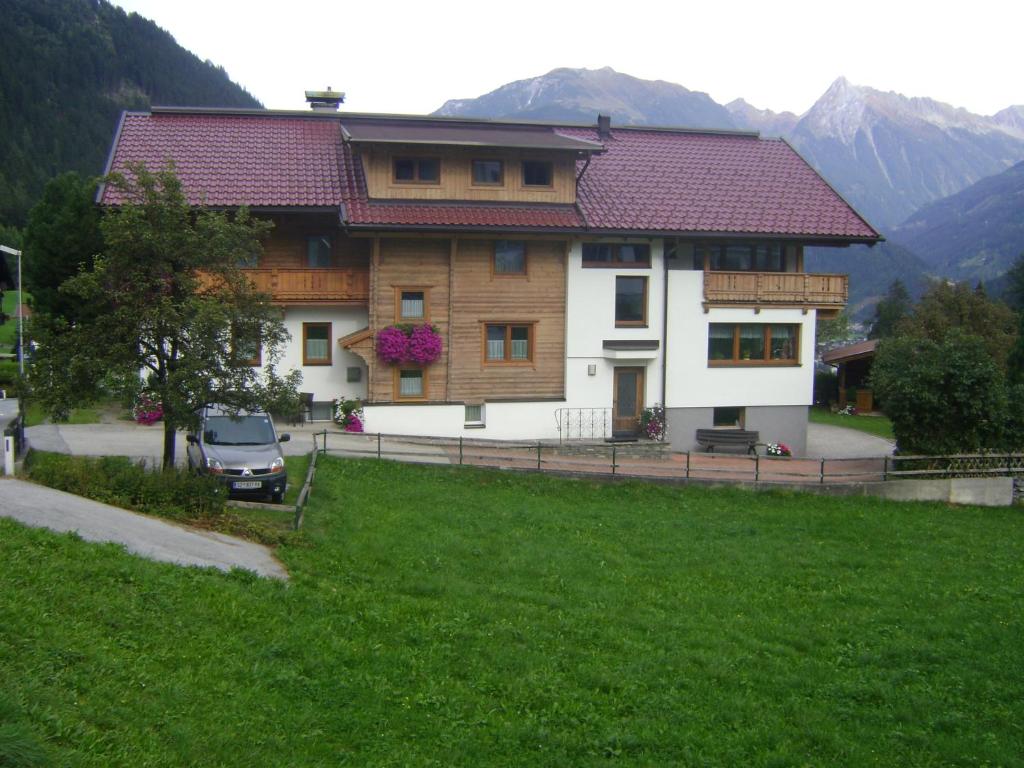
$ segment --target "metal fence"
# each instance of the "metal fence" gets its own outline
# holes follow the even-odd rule
[[[806,485],[850,485],[913,478],[1024,476],[1024,454],[984,454],[933,457],[911,456],[851,458],[789,458],[729,453],[682,452],[646,455],[633,444],[606,444],[600,441],[582,447],[555,441],[491,441],[462,438],[442,438],[373,433],[345,433],[326,430],[313,436],[315,450],[336,455],[420,463],[475,466],[579,475],[627,477],[669,480],[697,480],[739,483]]]
[[[612,417],[611,408],[605,407],[593,408],[560,408],[555,410],[555,416],[560,443],[571,440],[602,439],[612,437]]]

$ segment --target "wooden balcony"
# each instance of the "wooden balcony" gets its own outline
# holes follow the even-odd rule
[[[848,275],[769,272],[742,272],[704,271],[704,308],[706,313],[711,306],[770,307],[797,307],[805,310],[813,308],[826,315],[836,314],[846,305],[848,294]]]
[[[347,269],[319,268],[258,268],[244,270],[259,291],[270,294],[275,302],[288,303],[292,302],[309,303],[352,302],[367,302],[369,295],[369,272]]]

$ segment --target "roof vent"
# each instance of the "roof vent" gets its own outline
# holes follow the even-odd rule
[[[599,114],[597,122],[597,131],[599,139],[607,139],[611,138],[611,117],[607,115],[603,115]]]
[[[337,111],[340,105],[344,102],[345,96],[344,92],[334,92],[329,85],[325,91],[305,91],[305,97],[311,108],[315,111]]]

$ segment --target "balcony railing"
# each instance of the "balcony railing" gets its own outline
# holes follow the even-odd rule
[[[259,291],[270,294],[275,301],[306,301],[310,302],[351,301],[367,301],[369,294],[369,271],[325,268],[315,269],[287,268],[259,268],[244,270]]]
[[[705,271],[704,276],[704,295],[705,305],[759,306],[764,305],[776,305],[830,309],[838,310],[846,304],[848,295],[848,279],[847,275],[769,272],[741,272]]]

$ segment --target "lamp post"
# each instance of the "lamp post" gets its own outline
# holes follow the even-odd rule
[[[0,252],[16,256],[18,260],[18,303],[17,307],[19,328],[19,373],[23,378],[24,374],[24,356],[25,352],[24,348],[23,327],[23,295],[21,263],[22,251],[13,248],[5,245],[0,245]]]

